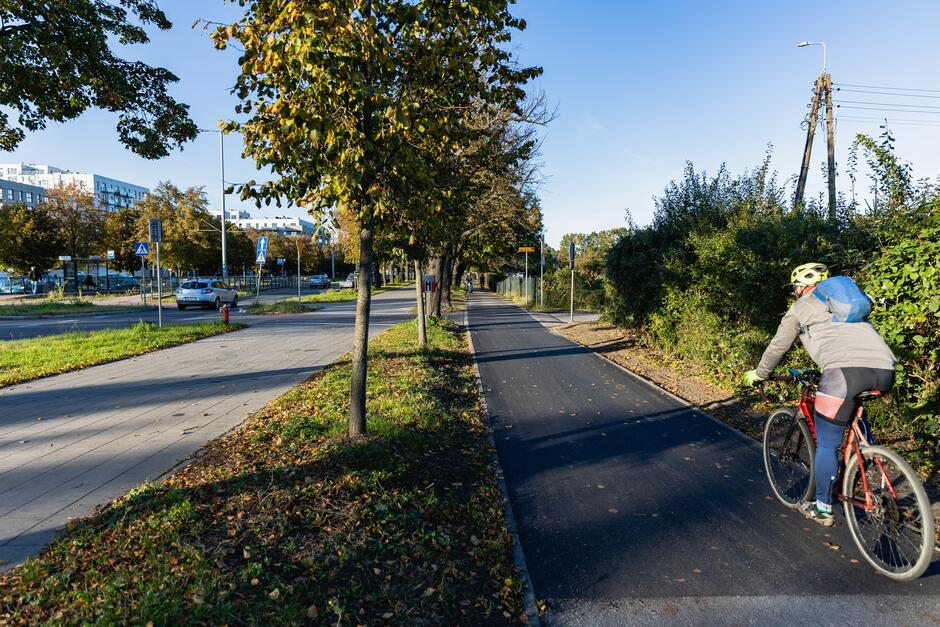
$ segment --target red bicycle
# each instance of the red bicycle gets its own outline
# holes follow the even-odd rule
[[[906,461],[891,449],[870,444],[864,425],[864,402],[880,395],[875,389],[856,396],[857,410],[840,448],[839,472],[834,483],[834,498],[843,503],[845,516],[852,536],[862,555],[880,573],[897,581],[912,581],[924,573],[932,558],[935,542],[935,525],[929,500],[920,479]],[[802,386],[798,408],[778,408],[771,413],[765,425],[763,440],[763,455],[767,476],[775,496],[787,507],[796,509],[815,494],[814,465],[816,438],[813,408],[820,371],[790,369],[786,375],[772,377],[767,380],[793,382]]]

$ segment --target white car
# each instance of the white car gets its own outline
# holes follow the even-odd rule
[[[184,281],[176,291],[176,302],[179,310],[183,310],[190,306],[195,307],[220,308],[222,304],[228,304],[232,307],[236,307],[238,300],[237,291],[220,280],[206,279],[196,279]]]

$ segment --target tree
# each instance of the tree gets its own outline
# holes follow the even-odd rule
[[[221,224],[208,213],[208,201],[202,189],[192,187],[182,190],[168,182],[161,182],[148,196],[137,204],[140,215],[136,228],[136,237],[141,240],[148,239],[148,221],[152,218],[162,219],[164,237],[161,246],[161,263],[163,267],[175,269],[180,274],[187,272],[216,274],[221,268]],[[155,263],[156,248],[151,246],[149,261]],[[234,247],[236,251],[244,250],[244,245],[236,243]]]
[[[0,209],[0,267],[9,268],[17,272],[25,273],[34,265],[42,271],[51,267],[62,250],[63,244],[56,222],[43,206],[32,208],[22,204],[1,204]]]
[[[356,437],[365,433],[366,372],[373,244],[378,231],[401,220],[390,201],[410,180],[427,178],[427,164],[447,154],[454,147],[447,133],[455,116],[473,100],[513,108],[523,95],[520,85],[541,72],[538,68],[516,69],[507,50],[511,29],[526,26],[509,13],[507,0],[480,0],[470,3],[457,0],[340,0],[315,4],[294,0],[244,0],[245,18],[234,24],[219,27],[214,35],[218,47],[224,48],[230,40],[238,40],[244,49],[235,91],[242,101],[235,111],[248,117],[245,121],[225,124],[225,130],[242,132],[246,152],[261,167],[271,167],[276,177],[260,186],[252,182],[240,187],[241,197],[280,203],[282,196],[321,215],[327,207],[346,207],[359,229],[359,281],[352,365],[349,434]],[[437,216],[441,206],[425,206],[412,219],[419,221]]]
[[[141,268],[141,259],[135,255],[134,244],[138,239],[138,225],[140,221],[140,208],[135,206],[122,208],[108,213],[103,217],[102,249],[115,251],[115,258],[110,263],[112,269],[116,270],[133,272]]]
[[[18,110],[18,126],[12,125],[8,114],[0,110],[0,151],[13,151],[25,137],[25,132],[44,129],[48,121],[61,122],[75,118],[89,108],[99,108],[120,113],[117,130],[121,142],[138,155],[152,159],[166,156],[170,149],[193,139],[199,130],[188,114],[188,107],[172,98],[167,91],[168,85],[179,79],[166,69],[118,58],[111,50],[111,41],[140,45],[149,41],[144,25],[151,24],[165,31],[172,26],[153,0],[121,0],[119,4],[101,0],[58,0],[54,2],[38,2],[31,0],[5,0],[0,5],[0,106]],[[129,13],[136,17],[136,23],[129,19]]]
[[[100,245],[105,216],[104,212],[95,205],[94,193],[75,183],[64,186],[60,186],[49,190],[46,208],[56,224],[65,249],[65,254],[75,257],[85,257],[95,254],[100,254]]]

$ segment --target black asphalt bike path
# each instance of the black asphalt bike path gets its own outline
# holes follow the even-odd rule
[[[477,293],[469,300],[469,325],[499,454],[536,598],[561,606],[578,599],[585,607],[631,599],[877,595],[910,597],[914,607],[940,608],[940,563],[937,559],[919,581],[902,585],[877,575],[858,553],[839,512],[835,529],[823,529],[775,501],[766,480],[758,443],[691,408],[660,389],[573,342],[550,332],[521,308],[493,295]]]

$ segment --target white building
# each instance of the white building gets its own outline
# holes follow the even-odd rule
[[[44,164],[8,163],[0,165],[0,179],[22,183],[47,189],[74,184],[94,193],[98,207],[111,211],[134,205],[149,193],[149,189],[144,187],[92,173],[82,173],[65,170]]]
[[[18,182],[0,179],[0,204],[8,204],[21,203],[30,207],[34,207],[47,201],[47,190],[41,187]]]
[[[316,226],[311,222],[299,218],[287,216],[263,217],[252,218],[247,211],[240,210],[230,211],[226,210],[227,224],[232,224],[243,230],[255,230],[261,232],[270,232],[279,235],[313,235],[316,231]],[[221,211],[211,210],[210,214],[221,220]]]

